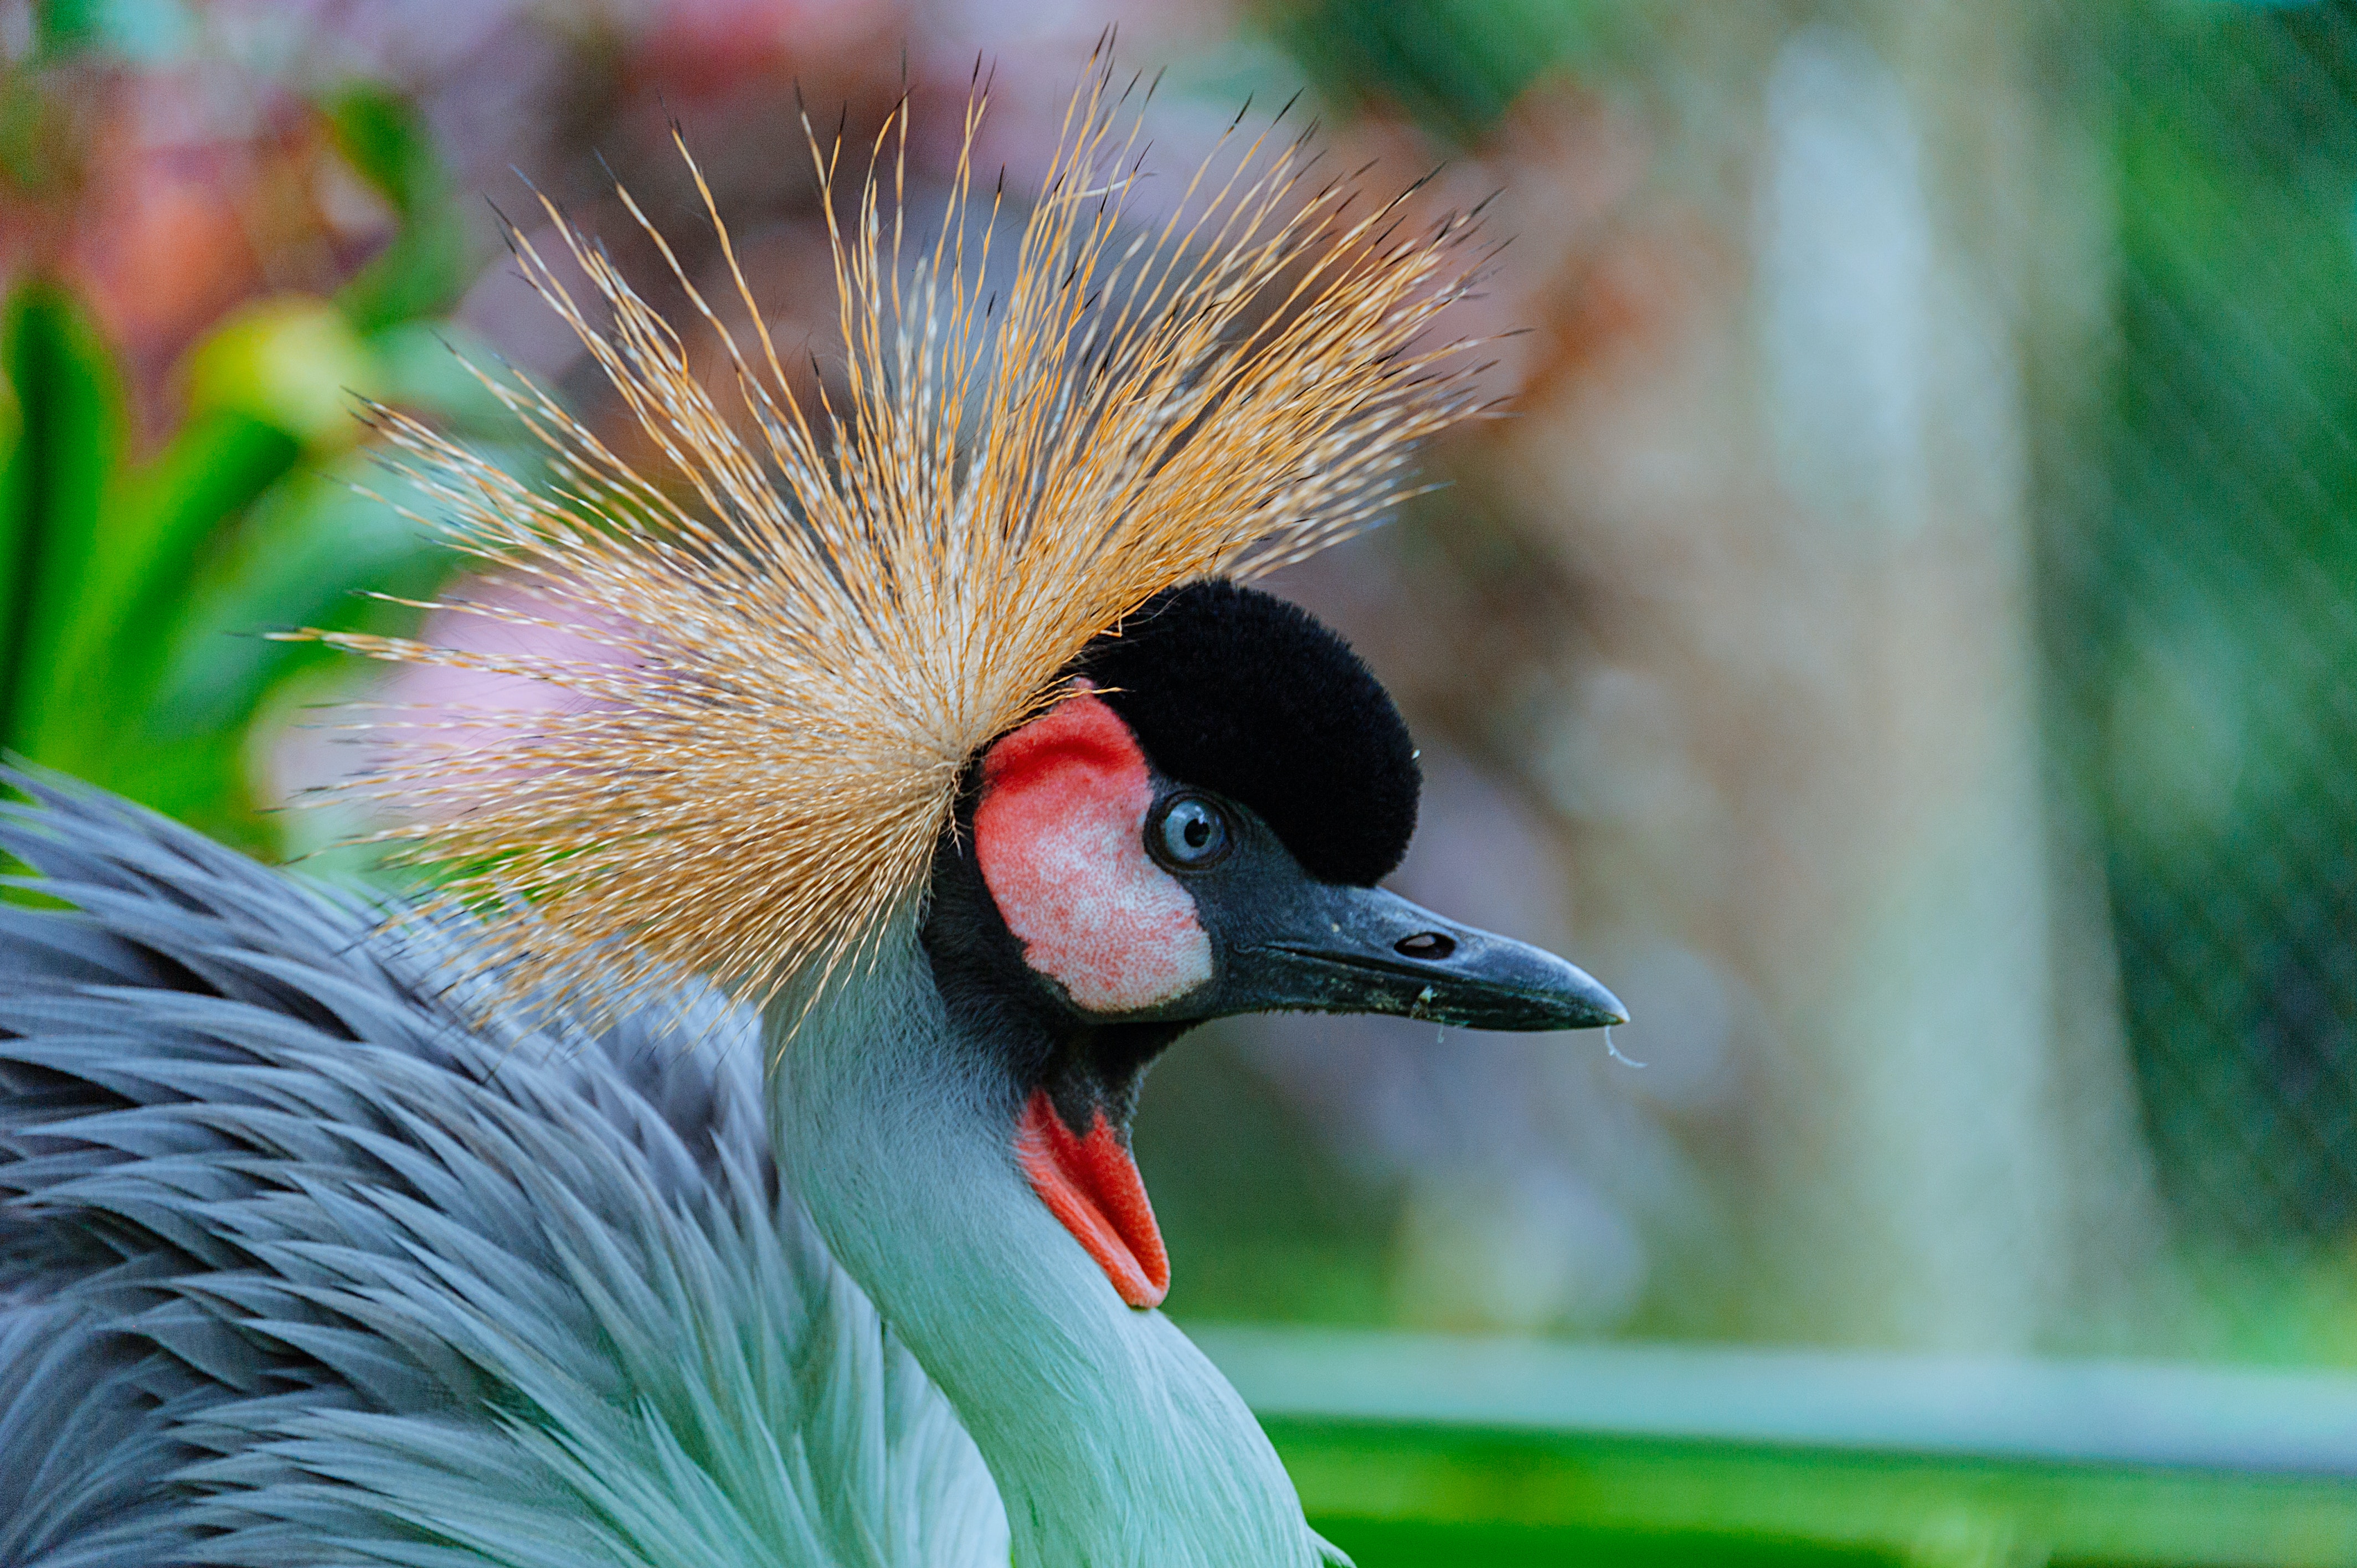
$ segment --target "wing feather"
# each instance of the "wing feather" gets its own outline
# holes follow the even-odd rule
[[[31,803],[0,803],[0,848],[47,874],[38,890],[70,908],[0,907],[0,1564],[84,1568],[163,1563],[643,1564],[1004,1564],[1006,1530],[985,1470],[945,1403],[827,1254],[777,1178],[761,1113],[757,1041],[746,1015],[699,1000],[658,1026],[628,1019],[596,1036],[488,1026],[449,989],[434,928],[384,940],[380,911],[264,868],[126,803],[47,776],[9,776]]]

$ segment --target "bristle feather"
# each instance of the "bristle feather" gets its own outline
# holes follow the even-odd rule
[[[1404,194],[1355,211],[1353,180],[1303,184],[1316,160],[1237,119],[1160,224],[1129,225],[1123,207],[1143,167],[1140,78],[1113,92],[1109,38],[1071,104],[1006,292],[983,289],[1005,187],[1002,171],[969,264],[974,148],[990,91],[978,61],[943,226],[926,257],[904,266],[907,101],[887,119],[848,214],[838,204],[845,126],[825,143],[801,113],[823,200],[841,333],[840,398],[820,376],[812,407],[789,378],[703,170],[673,132],[753,338],[740,341],[630,192],[619,197],[727,360],[748,435],[693,373],[683,338],[544,194],[533,195],[608,317],[598,326],[531,236],[504,225],[523,274],[576,333],[661,460],[660,478],[637,470],[530,378],[480,378],[551,451],[552,489],[538,490],[395,409],[367,409],[424,501],[416,515],[522,599],[445,596],[419,606],[587,644],[597,655],[472,650],[369,633],[297,633],[374,660],[525,679],[566,692],[574,703],[529,713],[386,706],[361,726],[390,743],[389,756],[353,789],[404,819],[373,837],[442,875],[432,904],[490,910],[477,963],[509,996],[615,1006],[696,972],[756,1000],[857,959],[919,898],[964,767],[982,746],[1053,702],[1059,672],[1093,638],[1165,586],[1205,575],[1251,576],[1294,563],[1372,521],[1400,499],[1394,478],[1415,443],[1474,411],[1458,343],[1422,348],[1424,330],[1467,283],[1455,260],[1473,229],[1461,219],[1403,238]]]

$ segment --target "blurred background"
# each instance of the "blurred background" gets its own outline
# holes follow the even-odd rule
[[[862,137],[909,91],[919,183],[939,190],[977,59],[996,80],[981,162],[1035,183],[1083,61],[1109,23],[1126,62],[1166,73],[1149,116],[1162,172],[1187,173],[1243,103],[1306,95],[1337,164],[1394,188],[1438,166],[1432,209],[1487,198],[1507,247],[1462,329],[1503,334],[1491,380],[1512,408],[1429,452],[1439,489],[1279,584],[1350,634],[1398,695],[1425,751],[1426,825],[1395,885],[1418,901],[1571,952],[1632,1006],[1613,1036],[1485,1036],[1385,1020],[1255,1019],[1205,1031],[1156,1069],[1136,1137],[1174,1256],[1181,1320],[1652,1345],[1672,1379],[1726,1367],[1924,1369],[2201,1366],[2313,1404],[2356,1466],[2357,1172],[2357,4],[2157,0],[0,0],[0,738],[264,854],[343,875],[333,814],[280,809],[349,765],[319,710],[378,678],[257,632],[292,625],[393,627],[451,567],[386,500],[350,392],[431,413],[522,473],[538,459],[449,350],[541,377],[625,450],[639,440],[568,333],[514,275],[497,214],[542,228],[529,178],[651,283],[659,263],[611,193],[629,184],[704,276],[719,265],[667,140],[674,118],[709,172],[778,337],[826,353],[833,286],[794,94]],[[2244,1538],[2154,1528],[2074,1539],[2018,1498],[2103,1465],[2064,1444],[2009,1492],[1933,1487],[1886,1527],[1805,1498],[1841,1456],[1781,1472],[1775,1520],[1719,1509],[1728,1443],[1639,1444],[1678,1504],[1544,1503],[1538,1448],[1448,1450],[1448,1475],[1522,1475],[1515,1502],[1315,1480],[1403,1436],[1305,1419],[1278,1435],[1361,1563],[1725,1561],[2357,1562],[2351,1483],[2271,1494]],[[1609,1412],[1547,1449],[1592,1482],[1619,1447]],[[1808,1456],[1770,1410],[1737,1449]],[[2265,1482],[2304,1487],[2334,1467],[2312,1453]]]

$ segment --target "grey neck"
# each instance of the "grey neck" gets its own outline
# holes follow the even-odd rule
[[[901,920],[880,945],[874,965],[812,1001],[790,994],[772,1005],[769,1025],[770,1128],[779,1160],[833,1251],[958,1411],[1001,1489],[1017,1563],[1026,1568],[1313,1568],[1326,1553],[1267,1440],[1230,1384],[1159,1312],[1133,1310],[1030,1189],[1013,1159],[1013,1133],[1024,1095],[995,1049],[960,1035],[945,1011],[910,920]]]

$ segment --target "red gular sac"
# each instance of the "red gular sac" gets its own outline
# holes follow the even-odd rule
[[[1170,1277],[1168,1258],[1141,1177],[1128,1148],[1100,1107],[1086,1137],[1076,1136],[1063,1122],[1046,1090],[1034,1090],[1018,1127],[1015,1147],[1019,1164],[1043,1202],[1102,1268],[1125,1304],[1139,1309],[1156,1307],[1167,1297]]]

